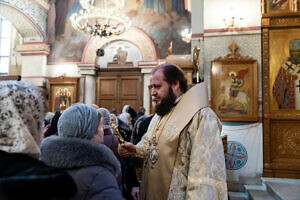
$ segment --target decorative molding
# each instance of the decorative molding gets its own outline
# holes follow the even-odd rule
[[[139,61],[138,64],[139,68],[141,66],[158,66],[159,64],[160,63],[156,60],[154,61]]]
[[[200,38],[204,36],[204,33],[194,33],[194,35],[193,33],[191,37],[194,38]]]
[[[268,119],[264,119],[263,122],[263,151],[264,165],[266,168],[270,168],[270,151],[271,153],[270,147],[271,149],[270,140],[270,120]]]
[[[171,54],[173,55],[170,55],[165,58],[166,62],[167,62],[177,65],[182,69],[188,69],[193,70],[193,66],[192,59],[190,54],[186,55],[177,55]]]
[[[19,52],[23,55],[49,55],[50,51],[50,50],[49,46],[45,43],[34,43],[26,44],[27,43],[20,45],[17,46],[17,52]]]
[[[240,27],[230,28],[214,29],[206,29],[205,28],[204,33],[212,33],[227,32],[237,32],[250,31],[261,30],[261,27],[260,26],[257,26],[253,27]]]
[[[260,34],[261,32],[261,26],[256,26],[254,27],[241,27],[231,28],[213,29],[205,29],[204,32],[204,37],[213,37],[218,36],[233,35],[237,35],[254,34]]]
[[[257,61],[251,57],[247,56],[241,56],[237,51],[238,47],[239,48],[235,42],[231,42],[233,43],[229,46],[229,49],[232,51],[224,57],[218,57],[212,61],[219,62],[248,62],[252,62]]]
[[[261,23],[263,27],[271,25],[270,24],[270,19],[268,18],[262,18],[262,23]]]
[[[287,27],[300,26],[300,16],[292,16],[290,17],[282,17],[266,18],[262,18],[262,26],[265,27]]]
[[[79,62],[78,67],[80,70],[80,74],[83,75],[95,75],[97,74],[98,66],[97,68],[96,64],[88,64],[84,63],[80,63]]]
[[[270,103],[269,93],[268,93],[270,89],[269,78],[270,78],[269,75],[269,30],[265,28],[263,29],[262,46],[262,73],[263,81],[262,79],[263,84],[262,88],[263,98],[263,113],[270,113],[270,112],[269,101]]]

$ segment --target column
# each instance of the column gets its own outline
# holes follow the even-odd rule
[[[144,114],[150,114],[151,104],[150,105],[151,98],[148,87],[150,83],[151,73],[152,69],[156,67],[159,63],[156,61],[142,61],[140,62],[139,63],[139,67],[141,68],[141,72],[143,75],[144,82],[143,91],[144,92],[143,97],[143,105],[146,110],[146,113]]]
[[[20,52],[21,56],[22,56],[21,73],[22,80],[29,81],[33,83],[38,86],[42,86],[45,81],[46,77],[47,57],[49,54],[50,50],[49,46],[45,43],[40,42],[36,42],[34,43],[25,43],[17,47],[17,51]]]
[[[78,66],[80,70],[80,74],[85,77],[84,92],[83,91],[84,99],[84,103],[86,103],[88,105],[94,104],[95,102],[96,85],[97,73],[97,68],[95,64],[78,64]]]

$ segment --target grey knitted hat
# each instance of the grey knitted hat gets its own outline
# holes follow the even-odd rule
[[[88,140],[92,139],[97,130],[99,122],[99,116],[100,116],[97,111],[93,108],[86,105],[85,104],[77,103],[78,104],[74,104],[63,112],[58,122],[58,134],[59,136],[68,137],[73,137],[77,138],[88,139]]]
[[[102,120],[104,125],[104,129],[106,129],[110,127],[110,112],[105,108],[101,108],[97,109],[97,110],[99,114],[100,112]]]

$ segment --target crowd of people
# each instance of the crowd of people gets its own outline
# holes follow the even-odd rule
[[[99,108],[96,104],[88,105],[80,103],[73,104],[63,112],[45,113],[45,105],[39,88],[32,83],[20,81],[0,81],[0,200],[17,199],[120,199],[132,200],[143,199],[227,199],[227,191],[223,148],[220,136],[221,126],[219,119],[208,106],[207,93],[205,84],[199,84],[188,90],[187,83],[182,71],[176,66],[167,63],[159,66],[153,70],[150,85],[155,115],[145,115],[145,107],[140,107],[137,113],[131,105],[124,105],[122,113],[118,114],[115,109]],[[125,142],[121,144],[115,132],[120,133]]]

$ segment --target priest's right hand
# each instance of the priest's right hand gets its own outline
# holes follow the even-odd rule
[[[120,156],[124,157],[135,156],[136,152],[136,148],[134,144],[127,142],[125,142],[125,143],[121,145],[119,143],[118,148],[118,152]]]

